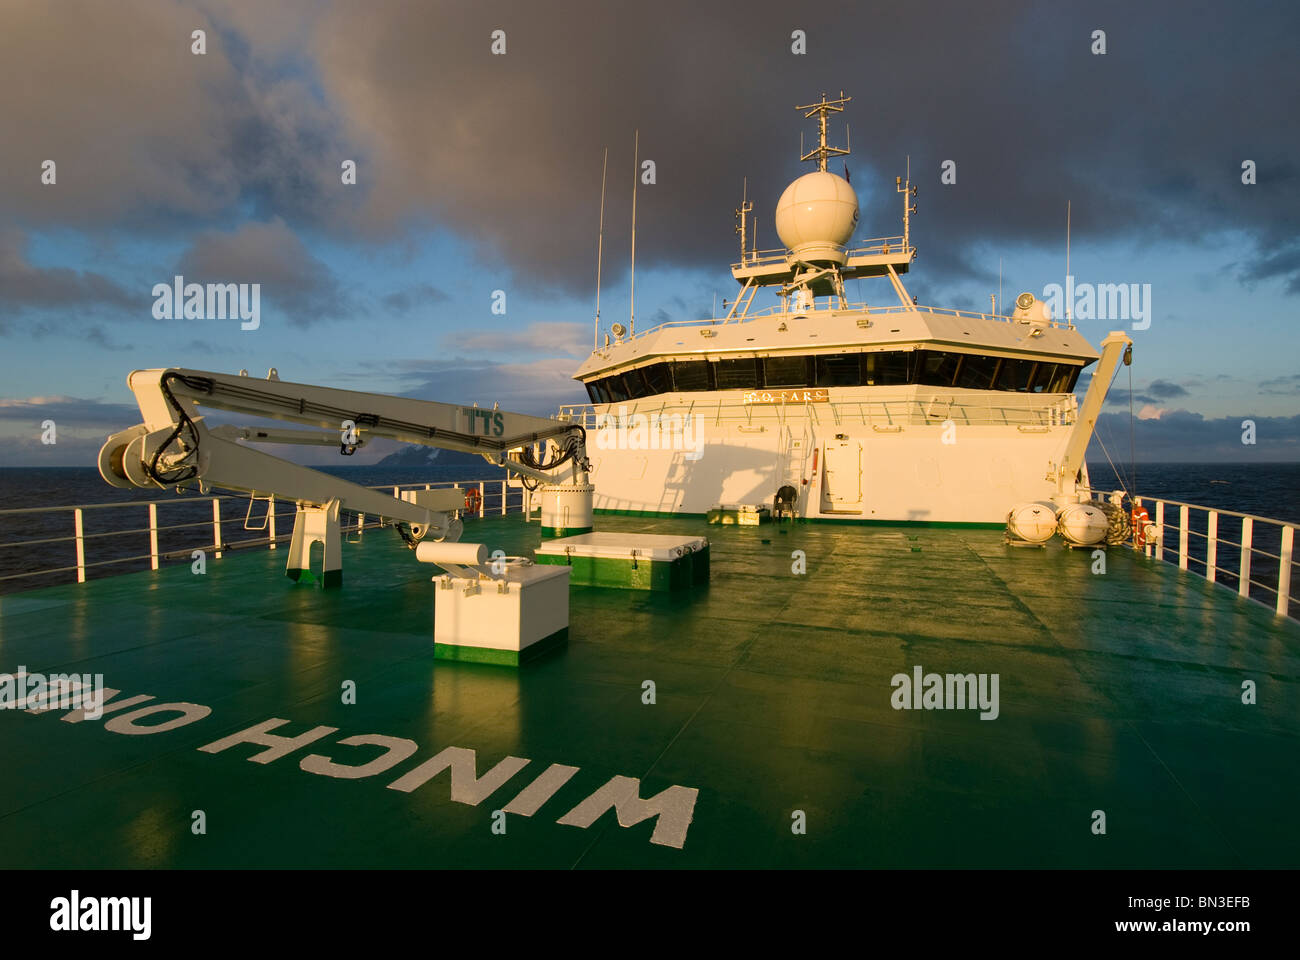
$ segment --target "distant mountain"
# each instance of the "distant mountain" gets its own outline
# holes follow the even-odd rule
[[[448,467],[488,471],[496,469],[479,455],[444,449],[434,448],[416,444],[409,444],[387,456],[374,465],[380,467],[405,468]]]

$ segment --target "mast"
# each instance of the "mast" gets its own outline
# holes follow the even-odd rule
[[[602,170],[602,184],[598,238],[598,258],[596,284],[596,302],[593,350],[598,349],[599,345],[601,273],[601,269],[603,253],[603,214],[605,202],[608,148],[605,148]]]
[[[753,211],[753,203],[747,200],[747,178],[745,178],[743,189],[741,206],[735,210],[735,214],[740,220],[734,231],[739,234],[740,239],[741,259],[742,264],[747,260],[746,244],[748,232],[747,227],[747,215]]]
[[[1070,262],[1071,202],[1067,199],[1067,233],[1066,256],[1066,284],[1063,290],[1067,291],[1066,296],[1066,317],[1068,326],[1072,326],[1071,304],[1069,301],[1073,298],[1072,289],[1072,284],[1070,280]]]
[[[631,286],[629,335],[635,335],[635,273],[636,209],[637,183],[639,176],[639,129],[635,131],[634,142],[634,178],[632,204],[631,257],[631,271],[630,280]]]
[[[917,187],[910,185],[910,154],[907,158],[907,179],[896,177],[896,192],[904,194],[903,225],[903,246],[905,250],[910,249],[910,216],[916,212],[916,206],[912,201],[917,193]]]
[[[801,162],[817,157],[819,171],[826,171],[829,157],[849,154],[849,149],[827,146],[828,117],[831,112],[839,113],[844,111],[844,104],[852,100],[841,91],[839,99],[828,101],[824,91],[820,103],[796,106],[796,110],[805,110],[804,118],[818,117],[819,131],[819,146],[800,157]]]

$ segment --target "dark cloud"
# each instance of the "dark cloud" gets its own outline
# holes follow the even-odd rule
[[[1099,417],[1090,457],[1099,460],[1105,458],[1098,437],[1112,455],[1127,462],[1130,446],[1138,451],[1140,462],[1300,462],[1300,415],[1287,417],[1262,417],[1245,415],[1208,419],[1199,414],[1183,410],[1164,412],[1159,418],[1130,420],[1127,413],[1107,413]],[[1255,423],[1255,444],[1243,444],[1244,423],[1247,419]]]
[[[337,133],[338,118],[303,65],[302,35],[310,21],[310,4],[286,0],[254,22],[243,21],[227,3],[199,1],[198,5],[172,0],[66,0],[54,5],[38,0],[6,0],[0,55],[11,81],[0,85],[0,115],[5,118],[5,135],[0,141],[0,168],[6,169],[6,190],[0,196],[0,216],[21,221],[91,228],[113,223],[143,230],[173,229],[177,222],[278,215],[313,222],[360,198],[339,189],[341,159],[360,157],[355,146],[345,149]],[[38,176],[46,159],[57,163],[57,183],[43,185]],[[191,53],[191,31],[206,30],[207,53]]]
[[[1160,379],[1156,379],[1146,386],[1136,389],[1132,395],[1132,402],[1162,406],[1172,399],[1190,396],[1189,392],[1183,385]],[[1127,405],[1130,401],[1129,392],[1112,389],[1107,396],[1106,405],[1111,406]],[[1081,378],[1080,390],[1084,388]],[[1092,375],[1088,375],[1089,383]]]
[[[1260,394],[1268,394],[1294,396],[1300,393],[1300,373],[1262,380],[1258,385]]]
[[[120,344],[111,340],[102,327],[93,326],[82,333],[83,339],[105,350],[116,352],[126,351],[134,349],[134,344]]]
[[[0,308],[14,313],[27,308],[103,308],[142,309],[148,307],[148,299],[140,293],[132,293],[102,274],[63,268],[38,267],[29,262],[27,255],[27,236],[17,228],[0,229]]]
[[[358,307],[343,291],[326,265],[311,255],[297,235],[280,219],[264,223],[250,222],[231,232],[209,231],[200,234],[176,265],[175,272],[183,276],[186,283],[260,283],[261,307],[272,305],[284,311],[294,325],[307,326],[320,319],[344,316],[357,312]],[[169,283],[172,277],[160,277],[158,282]]]
[[[412,287],[389,294],[382,298],[382,305],[395,312],[405,314],[418,307],[431,305],[447,301],[449,297],[445,292],[427,283],[422,283]]]
[[[476,403],[489,408],[498,402],[504,410],[547,417],[554,415],[561,404],[589,402],[584,387],[572,379],[573,361],[568,358],[549,359],[516,363],[502,363],[476,359],[454,358],[446,361],[401,363],[384,370],[385,375],[396,375],[404,386],[400,395],[423,399],[462,404]]]
[[[1188,392],[1185,388],[1177,384],[1158,379],[1152,382],[1146,389],[1149,394],[1162,399],[1168,399],[1187,396]]]
[[[1300,294],[1300,241],[1294,241],[1283,248],[1264,253],[1241,270],[1240,275],[1245,282],[1252,283],[1277,277],[1287,277],[1286,289],[1289,294]]]
[[[139,410],[134,404],[106,403],[101,401],[64,396],[55,396],[12,400],[0,399],[0,420],[26,422],[38,425],[45,419],[53,419],[60,428],[69,428],[110,426],[114,429],[122,429],[140,420]]]
[[[663,0],[652,8],[594,0],[501,4],[371,2],[364,4],[177,2],[10,1],[0,54],[17,83],[0,86],[0,115],[7,117],[0,166],[32,174],[10,180],[0,211],[21,221],[92,226],[274,219],[348,240],[403,237],[428,226],[446,227],[472,250],[550,288],[572,292],[592,289],[602,150],[610,147],[605,263],[609,283],[626,273],[633,128],[640,129],[641,156],[656,162],[657,182],[638,193],[638,259],[648,265],[722,268],[736,253],[731,214],[747,175],[762,247],[776,247],[771,211],[781,190],[798,172],[798,137],[814,129],[790,108],[841,88],[856,97],[835,125],[835,140],[852,124],[851,177],[863,200],[861,237],[896,234],[901,206],[892,181],[909,157],[921,192],[915,231],[925,275],[940,280],[989,279],[988,248],[1061,246],[1066,199],[1072,200],[1075,241],[1190,241],[1244,231],[1243,280],[1279,279],[1300,293],[1294,225],[1300,215],[1300,125],[1295,124],[1297,6],[1280,2],[1099,2],[1070,6],[1003,0],[972,4],[922,2],[877,6],[836,1],[805,8],[771,0],[708,4]],[[38,184],[39,163],[53,156],[61,163],[57,188]],[[189,31],[207,25],[208,55],[189,53]],[[497,27],[507,31],[508,54],[492,56],[488,36]],[[358,184],[341,185],[338,165],[346,158],[358,163]],[[808,55],[791,54],[790,33],[807,31]],[[1241,184],[1241,163],[1256,161],[1258,184]],[[944,160],[957,163],[957,184],[939,184]],[[1107,53],[1093,56],[1091,33],[1106,29]]]

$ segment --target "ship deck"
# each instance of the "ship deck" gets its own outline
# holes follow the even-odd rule
[[[1090,552],[1006,548],[998,531],[817,525],[707,526],[701,518],[598,517],[598,529],[705,535],[713,542],[711,584],[671,595],[573,587],[568,644],[520,669],[432,659],[433,573],[383,529],[344,545],[344,588],[329,593],[284,578],[285,549],[229,553],[196,576],[188,564],[0,598],[0,671],[102,673],[109,688],[211,707],[206,718],[152,735],[119,735],[99,721],[60,723],[61,714],[0,710],[0,867],[1294,867],[1299,865],[1300,625],[1165,564],[1112,548],[1105,575],[1093,574]],[[615,775],[639,779],[642,798],[678,784],[700,791],[682,848],[651,844],[652,820],[623,828],[611,810],[586,828],[556,822]],[[983,721],[975,710],[893,710],[891,677],[920,665],[926,672],[999,674],[999,717]],[[478,776],[509,755],[532,761],[477,805],[451,800],[447,772],[406,794],[386,785],[448,745],[475,750]],[[375,748],[337,746],[338,739],[363,733],[412,739],[420,750],[390,772],[351,781],[304,772],[298,761],[312,751],[362,764]],[[339,732],[271,763],[247,762],[260,749],[246,744],[213,754],[196,748],[273,717],[289,721],[275,733],[293,736],[323,724]],[[539,528],[514,516],[468,522],[464,538],[520,555],[538,544]],[[580,769],[533,817],[492,816],[552,762]],[[1258,703],[1242,704],[1242,681],[1256,681]],[[807,574],[792,574],[794,550],[806,552]],[[1105,811],[1106,834],[1093,834],[1095,810]],[[341,702],[347,680],[356,682],[356,704]],[[192,833],[194,811],[203,811],[207,834]],[[794,811],[805,812],[806,834],[792,832]],[[654,681],[655,703],[643,703],[644,681]]]

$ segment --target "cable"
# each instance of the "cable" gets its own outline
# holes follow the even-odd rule
[[[199,436],[194,422],[172,392],[169,383],[177,379],[192,389],[210,393],[213,382],[205,378],[191,378],[171,370],[163,374],[159,382],[160,389],[168,403],[177,414],[177,426],[156,449],[150,461],[144,465],[147,475],[161,486],[171,486],[196,477],[200,471],[197,459],[199,447]],[[182,433],[188,433],[188,443],[183,443],[185,455],[178,460],[172,471],[165,473],[159,470],[159,462],[164,452],[181,437]]]

